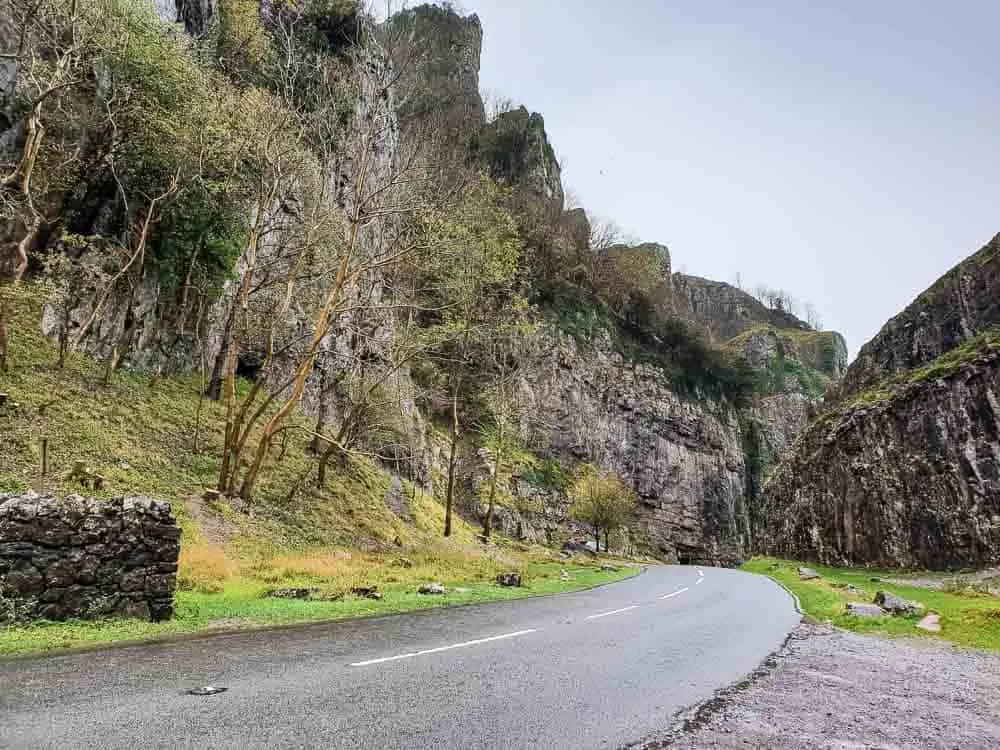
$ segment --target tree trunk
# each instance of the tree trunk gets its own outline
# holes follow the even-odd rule
[[[610,548],[609,545],[609,529],[605,527],[604,532],[604,549],[607,554]]]
[[[595,544],[595,550],[598,554],[600,551],[600,529],[599,525],[595,524],[594,526]]]
[[[222,395],[223,380],[229,351],[232,346],[232,334],[235,323],[235,300],[228,313],[222,336],[222,342],[214,360],[211,377],[206,392],[207,397],[214,401],[219,401]]]
[[[229,494],[233,483],[232,478],[238,468],[233,464],[234,449],[236,440],[236,425],[235,416],[236,398],[235,381],[236,357],[235,346],[230,344],[227,354],[225,369],[226,420],[222,461],[217,489],[221,494]]]
[[[320,369],[320,380],[318,388],[319,394],[319,399],[316,424],[314,431],[314,435],[307,448],[307,452],[313,455],[319,455],[324,452],[324,444],[325,442],[321,436],[326,425],[327,413],[328,409],[327,402],[327,377],[325,369]]]
[[[5,373],[7,370],[7,339],[6,312],[6,302],[0,298],[0,373]]]
[[[459,438],[458,403],[458,387],[457,383],[453,393],[452,426],[448,467],[445,512],[444,536],[449,537],[452,533],[452,522],[457,452],[457,446]]]
[[[484,537],[487,541],[490,539],[492,528],[492,521],[494,512],[496,491],[502,459],[504,436],[503,423],[499,427],[499,438],[497,448],[495,452],[493,474],[491,480],[487,511],[484,523]]]

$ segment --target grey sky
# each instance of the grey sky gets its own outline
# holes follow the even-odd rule
[[[778,286],[817,305],[827,327],[842,331],[853,354],[888,319],[946,270],[1000,232],[1000,66],[997,61],[1000,1],[830,0],[822,4],[803,0],[688,0],[679,3],[660,0],[463,0],[462,10],[479,13],[485,33],[481,80],[484,91],[507,96],[545,115],[548,133],[564,165],[564,180],[592,215],[612,218],[635,237],[670,245],[675,269],[730,282],[741,271],[745,283]]]

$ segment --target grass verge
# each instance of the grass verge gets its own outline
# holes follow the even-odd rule
[[[418,565],[399,576],[382,575],[378,585],[383,598],[377,601],[348,594],[336,601],[280,599],[265,597],[267,590],[275,587],[258,576],[230,578],[219,592],[179,591],[176,597],[176,617],[162,624],[124,618],[96,621],[37,622],[0,629],[0,657],[108,645],[116,642],[152,640],[179,635],[376,616],[427,609],[515,599],[580,590],[626,578],[639,570],[633,567],[602,571],[599,566],[556,562],[531,562],[521,566],[525,584],[520,588],[503,588],[479,575],[465,573],[467,578],[451,569],[445,578],[448,589],[445,595],[420,595],[414,582],[418,572],[426,568]],[[336,590],[343,579],[296,574],[281,577],[282,587],[296,585],[319,585],[322,591]],[[378,574],[364,578],[370,586],[380,578]],[[568,580],[560,575],[564,569],[571,575]]]
[[[798,572],[801,563],[766,557],[757,557],[744,564],[742,570],[768,576],[781,583],[798,597],[805,614],[821,621],[829,621],[836,626],[857,632],[883,635],[938,638],[962,645],[1000,651],[1000,599],[968,589],[958,592],[949,592],[899,584],[906,576],[898,572],[833,567],[809,564],[822,578],[806,581],[801,579]],[[864,618],[846,614],[846,604],[851,601],[871,602],[880,589],[924,605],[926,610],[940,615],[941,633],[936,635],[915,627],[921,616],[906,617],[896,616]],[[847,585],[854,586],[857,591],[848,591]]]

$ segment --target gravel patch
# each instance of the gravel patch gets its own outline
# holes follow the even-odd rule
[[[644,750],[669,747],[690,750],[769,748],[777,750],[900,750],[1000,748],[1000,655],[931,641],[890,639],[854,634],[826,626],[802,624],[782,648],[744,683],[722,691],[713,699],[684,713],[672,730],[632,746]]]

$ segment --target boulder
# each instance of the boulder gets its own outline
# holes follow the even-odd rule
[[[846,606],[847,613],[859,617],[879,617],[886,616],[888,613],[876,604],[860,602],[849,602]]]
[[[445,587],[440,583],[435,582],[422,585],[418,591],[420,594],[429,595],[442,595],[446,593]]]
[[[497,584],[503,587],[520,587],[522,584],[522,579],[520,574],[515,572],[506,572],[498,575],[496,579]]]
[[[798,569],[799,575],[801,580],[810,580],[819,579],[820,575],[814,570],[810,568],[806,567],[801,567]]]
[[[940,616],[932,613],[925,616],[916,625],[916,627],[925,631],[933,633],[941,633]]]
[[[878,591],[873,601],[883,609],[895,615],[911,615],[919,613],[923,608],[923,606],[897,596],[891,593],[884,591]]]
[[[590,547],[587,543],[574,540],[569,540],[562,547],[562,551],[570,553],[581,553],[591,555],[596,555],[596,551]]]
[[[351,589],[351,593],[356,597],[376,600],[381,600],[382,594],[377,590],[377,586],[364,586],[360,587],[355,587]]]

